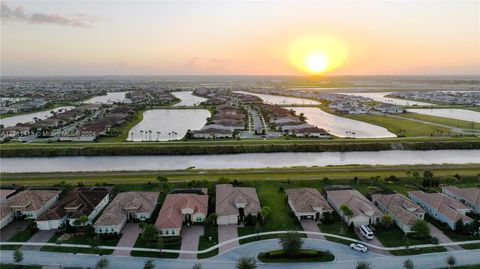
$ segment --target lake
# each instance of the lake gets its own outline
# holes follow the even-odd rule
[[[445,109],[441,108],[443,109],[407,109],[407,112],[411,112],[415,113],[428,115],[448,118],[461,120],[473,122],[480,122],[480,112],[462,109]]]
[[[204,98],[193,95],[193,91],[181,91],[177,92],[172,92],[173,95],[178,98],[182,101],[174,105],[175,106],[189,106],[200,105],[200,103],[207,100],[208,99]]]
[[[37,112],[19,115],[6,118],[2,119],[0,119],[0,124],[3,124],[5,127],[14,126],[19,123],[25,123],[34,122],[34,118],[43,119],[45,119],[52,116],[52,111],[58,112],[61,111],[66,110],[70,110],[74,108],[73,106],[62,106],[64,107],[60,107],[53,109]]]
[[[195,130],[202,128],[205,124],[207,118],[211,116],[210,111],[203,109],[151,109],[153,110],[148,110],[143,113],[143,120],[132,128],[129,132],[128,140],[131,141],[132,137],[131,133],[133,133],[133,141],[142,141],[142,132],[143,130],[143,140],[147,141],[151,140],[156,141],[178,140],[183,138],[188,129]],[[150,129],[153,134],[147,134]],[[176,132],[177,134],[173,136],[172,132]],[[161,132],[158,135],[157,132]]]
[[[0,158],[1,164],[1,172],[10,173],[33,172],[58,172],[91,171],[128,171],[151,170],[174,170],[192,167],[199,169],[258,168],[275,168],[299,166],[317,166],[363,164],[367,165],[436,164],[442,164],[447,163],[451,164],[480,163],[480,150],[445,150],[413,151],[391,150],[389,151],[345,152],[286,153],[252,153],[213,155],[153,156],[98,156],[64,157],[8,158]]]
[[[248,94],[260,97],[266,104],[285,105],[318,105],[321,103],[320,102],[313,100],[301,98],[290,97],[274,95],[253,93],[242,91],[233,91],[237,93]]]
[[[129,102],[130,100],[126,98],[125,99],[125,94],[129,92],[127,91],[123,91],[121,92],[108,92],[106,95],[96,96],[88,100],[84,101],[84,103],[93,104],[111,104],[117,102]]]
[[[307,118],[308,123],[324,129],[335,136],[342,137],[352,137],[352,132],[355,132],[355,138],[373,138],[392,137],[396,137],[396,135],[388,131],[386,128],[356,120],[346,118],[325,112],[319,108],[313,107],[287,107],[287,109],[292,109],[297,112],[297,116],[302,112]]]
[[[423,102],[415,101],[400,99],[385,97],[385,95],[387,95],[391,93],[392,92],[370,92],[364,93],[356,92],[354,93],[338,93],[340,94],[358,96],[360,96],[373,99],[374,101],[391,104],[403,106],[434,106],[434,104]]]

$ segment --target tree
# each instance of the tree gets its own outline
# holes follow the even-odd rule
[[[206,218],[205,217],[204,224],[207,226],[212,226],[216,224],[217,217],[219,217],[214,213],[209,214]]]
[[[84,228],[85,228],[86,223],[89,221],[88,216],[84,215],[81,215],[79,218],[74,220],[73,225],[76,226],[80,226]],[[85,229],[81,229],[83,230],[84,233],[85,231]]]
[[[295,232],[289,232],[285,234],[280,238],[280,243],[284,252],[288,255],[293,257],[297,255],[299,252],[303,244],[303,241],[299,233]]]
[[[357,262],[357,263],[355,268],[358,269],[372,269],[371,264],[369,262],[365,261],[361,261]]]
[[[108,267],[109,266],[109,262],[107,258],[101,258],[97,263],[95,268],[98,269],[104,269]]]
[[[257,268],[257,264],[255,258],[253,257],[242,257],[237,260],[236,267],[238,269],[255,269]]]
[[[414,171],[413,173],[412,171],[412,174],[416,181],[418,182],[420,177],[420,173],[418,171]]]
[[[164,244],[164,239],[160,237],[157,240],[156,246],[158,250],[159,249],[161,252],[164,247],[165,243]]]
[[[200,263],[198,263],[194,264],[195,265],[191,268],[194,269],[202,269],[202,267]]]
[[[343,204],[340,207],[340,209],[342,213],[346,218],[347,216],[347,220],[346,222],[347,228],[350,221],[350,217],[354,216],[353,215],[353,211],[347,206],[349,205]]]
[[[413,261],[409,259],[408,259],[404,261],[403,266],[406,269],[413,269],[414,267]]]
[[[447,257],[446,261],[449,267],[450,268],[456,264],[456,260],[454,256],[451,256]]]
[[[391,215],[387,213],[388,214],[384,214],[382,218],[382,224],[386,227],[384,228],[388,229],[392,226],[393,222],[393,219]]]
[[[158,184],[160,188],[164,187],[167,182],[168,182],[168,178],[162,175],[157,175],[156,179],[158,182]]]
[[[262,222],[264,223],[266,218],[270,215],[271,211],[271,208],[267,206],[263,206],[260,213],[262,217]]]
[[[155,267],[155,263],[154,265],[153,260],[147,260],[144,265],[143,269],[154,269]]]
[[[429,180],[433,179],[433,172],[429,170],[425,170],[423,173],[423,175],[424,179]]]
[[[23,252],[21,250],[17,249],[13,252],[13,259],[16,264],[20,264],[23,260],[24,259]]]
[[[465,226],[461,217],[456,223],[455,227],[455,231],[460,234],[462,234],[464,232],[464,228]]]
[[[144,226],[142,234],[142,238],[149,243],[151,243],[155,241],[158,237],[159,236],[159,232],[157,228],[153,225],[152,224],[148,224]]]
[[[430,230],[427,224],[424,220],[419,220],[416,220],[414,224],[412,225],[411,230],[416,233],[417,236],[421,238],[425,238],[430,236]]]

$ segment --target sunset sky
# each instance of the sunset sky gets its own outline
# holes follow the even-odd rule
[[[342,56],[333,56],[331,51],[326,52],[327,61],[317,55],[309,60],[317,60],[310,69],[325,69],[326,75],[371,75],[480,74],[480,1],[437,0],[431,1],[198,1],[1,1],[1,75],[304,75],[306,71],[292,62],[289,52],[300,40],[335,40],[332,51],[341,47]],[[334,57],[338,57],[338,64],[332,65]],[[324,63],[332,68],[325,68]]]

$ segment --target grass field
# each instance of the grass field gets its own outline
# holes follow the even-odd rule
[[[199,241],[198,250],[203,250],[213,246],[219,243],[218,240],[218,227],[216,226],[205,226],[204,233],[201,237],[200,235]],[[196,258],[201,259],[212,257],[218,254],[218,248],[214,250],[204,254],[198,254]],[[211,238],[211,240],[208,239]]]
[[[404,117],[420,120],[428,122],[436,123],[450,126],[468,130],[472,129],[472,122],[454,119],[442,117],[426,115],[422,114],[412,113],[404,113],[400,116]],[[480,130],[480,123],[477,123],[473,122],[473,128],[477,130]]]
[[[178,258],[179,254],[175,253],[165,253],[157,252],[137,251],[133,251],[129,254],[132,256],[146,257],[159,258],[170,258],[174,259]],[[165,242],[164,245],[164,249],[168,249],[179,250],[181,247],[181,241],[179,238],[175,238],[174,242]],[[137,239],[134,245],[134,247],[143,248],[155,248],[155,246],[152,246],[145,241],[140,234]]]
[[[389,116],[381,115],[348,115],[344,117],[346,117],[357,120],[381,126],[385,128],[398,136],[412,137],[439,136],[450,136],[454,134],[451,130],[447,128],[434,126],[429,124],[422,123],[404,119],[393,118]]]
[[[17,232],[7,241],[10,242],[26,242],[33,236],[34,232],[32,229],[27,228],[25,229]],[[5,245],[0,247],[1,250],[11,250],[18,249],[22,246]]]
[[[41,251],[59,252],[74,253],[100,254],[107,255],[113,253],[113,250],[102,249],[96,250],[92,248],[84,248],[64,247],[46,246],[41,247]],[[90,245],[90,240],[87,236],[77,235],[73,235],[68,239],[63,241],[60,243],[71,244],[77,244]],[[99,241],[99,245],[112,246],[116,246],[120,238],[114,238],[116,239],[102,240]],[[53,237],[49,239],[48,243],[57,243],[58,239],[64,234],[57,233]]]
[[[386,230],[378,231],[380,230],[375,231],[375,237],[386,247],[396,247],[409,245],[430,244],[433,242],[430,238],[418,239],[410,237],[406,237],[402,231],[396,226],[392,226],[390,229]],[[408,255],[418,253],[443,252],[448,250],[444,247],[438,246],[440,247],[427,248],[390,251],[393,255]]]

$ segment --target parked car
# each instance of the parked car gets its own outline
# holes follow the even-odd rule
[[[361,235],[366,239],[368,240],[372,240],[374,235],[373,234],[373,233],[367,225],[362,225],[358,227],[359,230]]]
[[[364,245],[356,243],[352,243],[351,245],[350,243],[350,248],[354,250],[359,251],[365,253],[368,251],[368,248]]]

